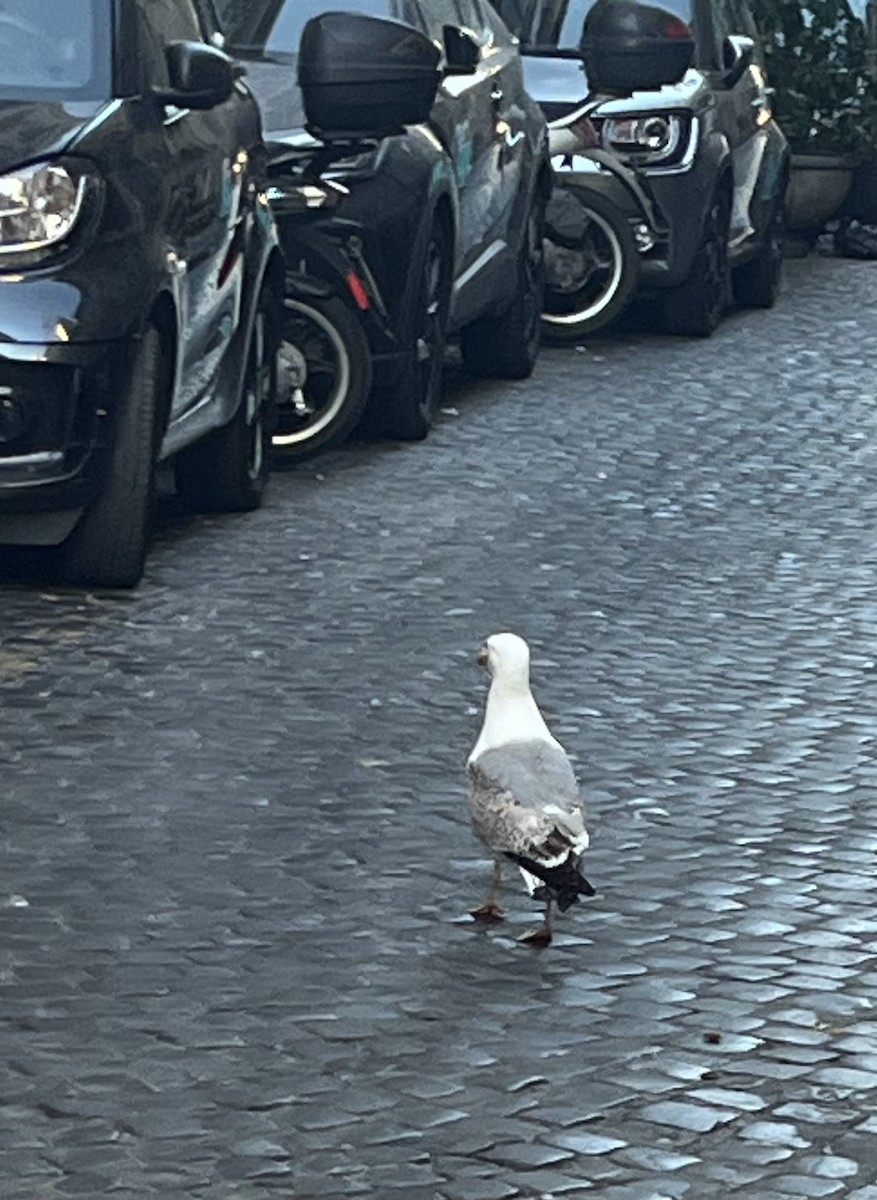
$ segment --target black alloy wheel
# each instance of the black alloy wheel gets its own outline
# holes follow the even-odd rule
[[[423,440],[428,434],[438,408],[441,395],[451,286],[453,249],[448,224],[440,218],[434,221],[415,276],[416,283],[408,311],[410,315],[405,344],[407,352],[393,384],[381,397],[382,410],[378,415],[383,431],[399,440]]]
[[[701,240],[688,278],[679,285],[667,291],[663,298],[664,325],[668,332],[685,336],[708,337],[716,330],[729,306],[731,287],[728,252],[730,209],[728,192],[723,188],[714,194],[706,217]]]
[[[533,373],[541,342],[541,319],[545,287],[545,261],[544,246],[545,200],[541,194],[531,202],[518,265],[515,294],[510,303],[500,314],[481,318],[462,330],[461,349],[465,365],[473,374],[508,379],[527,379]]]
[[[62,547],[63,575],[67,582],[114,588],[133,588],[143,576],[154,508],[159,414],[163,411],[170,379],[159,330],[149,325],[136,348],[128,386],[118,400],[112,446],[105,464],[101,490]]]
[[[238,407],[232,420],[223,427],[180,455],[175,470],[177,488],[186,503],[196,509],[221,512],[239,512],[252,511],[260,506],[270,470],[270,431],[273,424],[277,385],[277,335],[272,293],[266,285],[255,312],[246,351],[246,361]]]

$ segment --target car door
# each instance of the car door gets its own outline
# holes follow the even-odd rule
[[[485,67],[491,71],[492,84],[490,93],[493,113],[497,168],[501,186],[497,193],[494,233],[516,246],[521,236],[521,217],[530,204],[538,149],[536,141],[543,119],[535,104],[526,93],[519,45],[487,0],[455,0],[464,26],[473,30],[480,46]]]
[[[472,71],[447,74],[440,85],[431,119],[452,158],[459,201],[459,224],[457,277],[465,279],[487,266],[502,246],[495,238],[496,216],[502,185],[498,164],[498,143],[496,129],[496,110],[500,88],[497,60],[485,57],[483,46],[478,46],[478,59]],[[465,28],[455,0],[424,0],[420,5],[423,26],[430,37],[444,43],[446,26],[472,37],[474,31]]]
[[[745,0],[711,0],[712,39],[716,60],[713,72],[719,125],[728,140],[732,156],[733,194],[730,228],[732,242],[743,239],[752,233],[751,203],[759,175],[767,139],[764,127],[771,114],[765,75],[756,26]],[[755,44],[744,69],[740,69],[738,57],[744,51],[741,39],[749,39]]]
[[[259,125],[250,96],[236,92],[226,103],[203,111],[166,105],[162,111],[163,171],[166,193],[164,241],[165,262],[172,279],[180,333],[172,416],[189,411],[211,395],[216,375],[239,319],[244,277],[240,241],[245,199],[242,194],[248,158]],[[195,0],[142,0],[139,9],[140,60],[144,90],[169,87],[166,51],[171,41],[206,41],[211,33],[204,28]]]

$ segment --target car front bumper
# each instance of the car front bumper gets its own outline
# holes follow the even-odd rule
[[[58,545],[71,531],[83,509],[96,493],[104,454],[109,446],[115,401],[123,392],[130,366],[133,340],[87,343],[66,342],[20,343],[0,340],[0,544]]]

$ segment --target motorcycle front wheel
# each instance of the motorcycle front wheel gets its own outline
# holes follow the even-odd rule
[[[639,256],[628,220],[609,200],[585,187],[566,186],[555,192],[552,202],[569,206],[573,201],[581,207],[575,221],[563,221],[565,236],[552,237],[551,204],[545,240],[546,287],[542,318],[543,335],[546,341],[556,344],[569,344],[597,331],[618,318],[634,298],[639,280]],[[578,229],[575,238],[568,236],[571,228]]]
[[[350,435],[362,417],[371,391],[372,379],[371,355],[366,337],[358,319],[338,296],[286,297],[281,319],[278,365],[279,382],[276,425],[272,438],[272,446],[276,456],[284,461],[306,458],[320,450],[340,444]]]

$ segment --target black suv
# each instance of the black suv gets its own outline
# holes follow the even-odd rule
[[[541,222],[551,182],[545,118],[524,88],[520,48],[486,0],[354,0],[338,7],[410,26],[438,48],[438,93],[424,120],[344,154],[310,189],[309,204],[322,204],[318,229],[303,230],[297,161],[318,143],[309,133],[297,75],[301,36],[309,19],[322,14],[326,0],[216,0],[230,50],[245,64],[248,80],[262,103],[264,125],[272,156],[271,198],[291,273],[321,275],[316,236],[336,231],[349,260],[342,302],[367,339],[367,375],[374,374],[374,387],[365,386],[354,355],[336,375],[342,384],[322,386],[328,359],[337,360],[338,330],[328,329],[317,345],[318,312],[308,333],[302,315],[315,306],[293,291],[287,293],[288,330],[280,352],[284,363],[304,349],[308,370],[292,405],[281,388],[279,443],[287,453],[302,454],[341,440],[356,424],[371,391],[373,422],[391,436],[412,439],[426,436],[437,404],[446,334],[460,334],[464,360],[477,373],[522,378],[532,371],[539,345],[543,275]]]
[[[714,331],[732,294],[739,304],[767,307],[776,299],[781,273],[783,205],[789,170],[788,143],[772,117],[763,56],[755,22],[746,0],[660,0],[660,6],[685,21],[695,37],[692,67],[679,84],[605,103],[594,120],[603,146],[642,170],[663,219],[667,238],[642,246],[641,286],[660,297],[666,327],[673,332],[704,336]],[[597,0],[543,3],[532,0],[495,0],[502,17],[523,42],[526,82],[552,122],[579,106],[587,90],[579,48],[584,22]],[[575,159],[556,159],[556,170],[576,170]]]
[[[266,477],[276,373],[275,329],[283,263],[261,179],[265,164],[259,110],[230,58],[222,53],[200,0],[3,0],[0,17],[0,544],[60,546],[67,580],[131,587],[143,573],[157,460],[175,456],[177,488],[197,506],[241,511],[258,506]]]

